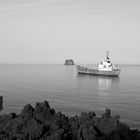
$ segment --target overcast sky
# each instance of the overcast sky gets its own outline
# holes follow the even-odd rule
[[[0,63],[64,63],[64,59],[71,58],[77,63],[84,61],[87,63],[99,63],[105,57],[107,49],[110,53],[111,60],[115,63],[140,64],[140,0],[131,0],[0,0]]]

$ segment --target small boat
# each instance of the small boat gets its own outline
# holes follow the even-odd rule
[[[78,65],[76,66],[78,74],[87,74],[103,76],[114,76],[118,77],[120,74],[120,69],[116,66],[112,64],[110,60],[108,51],[107,50],[107,55],[105,60],[101,61],[98,67],[98,69],[94,69],[88,68],[84,65]]]

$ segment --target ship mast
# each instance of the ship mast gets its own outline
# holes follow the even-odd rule
[[[109,51],[106,51],[107,54],[106,59],[109,60]]]

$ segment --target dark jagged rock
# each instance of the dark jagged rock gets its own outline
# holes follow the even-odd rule
[[[9,114],[4,114],[0,116],[0,122],[7,121],[12,119],[16,117],[16,114],[15,113],[11,113]]]
[[[74,65],[74,61],[71,59],[67,59],[66,61],[65,59],[65,64],[63,65]]]
[[[0,96],[0,112],[3,108],[3,98],[4,97]]]
[[[109,134],[114,131],[117,130],[118,126],[119,127],[120,122],[119,121],[119,117],[117,116],[113,117],[112,118],[110,109],[106,109],[105,111],[106,112],[102,114],[101,117],[100,121],[96,124],[98,125],[95,125],[102,133]]]
[[[110,109],[106,109],[105,111],[106,112],[102,114],[101,117],[102,119],[106,119],[110,118],[111,113]]]
[[[0,118],[0,140],[140,140],[140,131],[136,130],[132,130],[125,124],[119,121],[120,115],[112,116],[111,117],[111,113],[110,109],[106,109],[104,113],[100,116],[102,117],[97,116],[94,112],[85,113],[81,113],[80,116],[76,116],[69,118],[60,112],[55,112],[55,110],[50,107],[48,102],[46,101],[42,103],[36,103],[35,109],[29,104],[25,106],[22,110],[20,114],[16,115],[15,113],[1,115]]]
[[[29,103],[28,105],[27,105],[22,109],[21,113],[21,117],[25,118],[29,118],[33,117],[34,109]]]
[[[48,102],[46,101],[42,102],[44,103],[36,103],[35,110],[34,111],[34,115],[33,115],[35,119],[36,119],[41,122],[44,122],[46,120],[52,120],[53,116],[54,118],[55,113],[54,109],[51,109]]]

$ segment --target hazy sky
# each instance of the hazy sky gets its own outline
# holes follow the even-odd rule
[[[0,63],[64,63],[65,58],[72,58],[76,63],[84,61],[87,63],[97,63],[103,59],[104,59],[106,50],[109,50],[110,52],[112,62],[117,63],[140,64],[140,0],[0,0]]]

